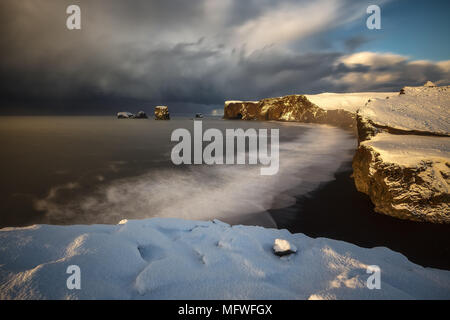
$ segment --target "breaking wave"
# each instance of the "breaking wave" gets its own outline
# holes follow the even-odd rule
[[[326,126],[283,123],[279,126],[303,126],[308,129],[289,141],[280,141],[280,166],[278,174],[271,176],[261,176],[259,165],[215,165],[185,166],[173,168],[153,169],[141,176],[116,180],[100,186],[91,194],[74,198],[67,202],[57,201],[58,192],[65,188],[77,188],[76,183],[53,188],[47,197],[36,201],[34,207],[45,212],[48,223],[78,223],[82,224],[105,223],[115,224],[124,219],[141,219],[155,217],[167,217],[200,220],[218,219],[232,223],[240,223],[244,221],[271,227],[276,226],[267,211],[272,208],[285,208],[295,203],[295,197],[313,190],[321,183],[332,180],[336,171],[345,162],[350,160],[352,155],[349,151],[355,149],[355,139],[349,134],[339,129]]]

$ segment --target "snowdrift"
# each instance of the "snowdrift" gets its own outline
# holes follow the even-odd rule
[[[268,229],[260,227],[230,226],[217,220],[209,222],[154,218],[146,220],[123,221],[118,225],[62,226],[38,225],[26,228],[10,228],[0,230],[0,299],[7,299],[450,299],[450,272],[422,267],[410,262],[402,255],[382,247],[367,249],[343,242],[321,238],[313,239],[301,234],[292,234],[285,230]],[[297,248],[297,252],[281,258],[274,254],[272,248],[275,238],[285,239]],[[77,265],[81,271],[81,289],[69,290],[65,284],[70,275],[65,272],[70,265]],[[381,268],[381,289],[368,289],[366,283],[369,276],[367,269],[372,264]]]

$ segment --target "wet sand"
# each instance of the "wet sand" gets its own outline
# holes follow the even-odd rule
[[[311,237],[324,237],[349,242],[359,246],[369,248],[379,246],[384,246],[403,254],[411,261],[422,266],[450,270],[450,225],[440,225],[428,223],[423,223],[401,220],[374,212],[374,207],[368,196],[357,191],[351,178],[352,170],[350,162],[344,165],[335,175],[335,180],[321,185],[318,189],[304,196],[298,197],[295,205],[291,207],[277,210],[269,210],[279,229],[287,229],[293,233],[303,233]]]

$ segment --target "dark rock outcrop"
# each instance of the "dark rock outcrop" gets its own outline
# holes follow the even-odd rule
[[[139,111],[135,116],[136,119],[146,119],[148,118],[147,114],[143,111]]]

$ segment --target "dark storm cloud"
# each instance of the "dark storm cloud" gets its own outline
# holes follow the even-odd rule
[[[364,20],[366,3],[360,1],[340,0],[299,1],[239,0],[181,0],[161,1],[135,0],[131,1],[1,0],[0,5],[0,44],[2,48],[0,64],[2,102],[0,112],[38,112],[87,113],[109,112],[138,105],[151,107],[155,104],[169,104],[173,111],[195,110],[196,106],[204,111],[221,106],[225,99],[258,99],[269,96],[293,93],[312,93],[326,91],[379,90],[398,90],[402,84],[414,84],[428,79],[444,82],[449,80],[449,64],[428,62],[412,63],[401,56],[363,53],[359,56],[349,56],[339,52],[310,52],[300,49],[293,50],[290,45],[295,42],[297,48],[302,48],[302,39],[359,19]],[[66,29],[66,9],[69,4],[79,4],[82,11],[82,31],[70,31]],[[348,49],[356,49],[366,40],[351,36],[346,43]]]

